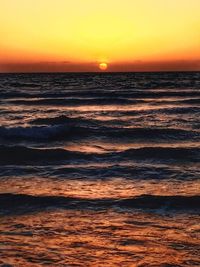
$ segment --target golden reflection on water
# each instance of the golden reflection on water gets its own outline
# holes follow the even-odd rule
[[[129,267],[172,267],[176,266],[189,267],[195,267],[200,266],[199,247],[200,233],[200,219],[198,215],[188,211],[181,212],[177,210],[167,214],[160,210],[153,213],[132,210],[96,208],[95,210],[87,209],[77,206],[76,210],[52,208],[42,212],[35,207],[34,213],[31,208],[24,209],[27,214],[15,215],[11,214],[2,216],[0,226],[0,265],[6,263],[18,267],[39,267],[44,266],[57,267],[79,267],[111,267],[116,266]],[[132,197],[145,194],[156,195],[184,195],[188,196],[199,195],[200,182],[197,178],[199,163],[183,163],[157,164],[158,170],[154,172],[155,164],[143,162],[103,162],[97,158],[95,162],[77,162],[73,165],[60,166],[61,172],[57,166],[35,166],[36,172],[29,172],[25,169],[25,175],[16,172],[15,176],[9,175],[9,170],[17,166],[6,166],[8,174],[0,178],[0,193],[8,193],[50,196],[61,196],[90,199],[109,198],[119,199]],[[150,128],[157,127],[193,130],[199,132],[198,123],[193,113],[184,114],[176,113],[176,108],[187,108],[196,106],[178,101],[188,99],[184,97],[164,97],[143,99],[137,98],[138,103],[128,104],[86,105],[74,106],[69,104],[47,105],[20,105],[2,102],[4,112],[1,116],[1,124],[5,126],[41,127],[41,125],[30,124],[32,119],[66,116],[66,127],[68,118],[79,118],[83,126],[87,127],[87,120],[93,119],[90,126],[99,129],[103,126],[126,129],[132,127]],[[96,153],[116,152],[144,147],[171,147],[188,148],[199,147],[199,142],[193,139],[183,140],[167,138],[153,141],[149,135],[139,141],[137,139],[124,137],[130,141],[114,139],[106,138],[102,133],[101,140],[96,136],[90,136],[90,141],[79,138],[77,142],[66,139],[67,141],[43,143],[43,144],[29,142],[24,145],[53,149],[57,147],[77,152]],[[116,167],[130,167],[120,173]],[[165,113],[164,109],[175,110],[171,113]],[[138,175],[137,168],[142,172],[142,178]],[[45,125],[48,129],[58,125]],[[68,172],[68,168],[76,169],[72,173]],[[166,89],[158,89],[154,91],[162,91],[166,93]],[[92,168],[93,176],[87,169]],[[85,168],[84,172],[78,168]],[[135,170],[132,164],[137,165]],[[164,167],[164,178],[162,171]]]
[[[106,266],[110,267],[117,266],[129,267],[156,266],[198,266],[199,258],[199,253],[200,223],[199,216],[187,214],[165,215],[137,212],[117,212],[113,210],[102,211],[82,210],[68,210],[62,211],[50,210],[47,212],[35,213],[27,215],[13,216],[1,219],[1,248],[4,252],[0,259],[0,263],[12,264],[17,267],[61,266],[75,266],[102,267]],[[12,228],[12,234],[9,232]]]
[[[115,141],[110,142],[110,141],[99,140],[95,140],[95,144],[91,143],[91,141],[86,141],[75,143],[77,142],[69,142],[65,144],[64,149],[71,151],[78,152],[91,153],[95,153],[100,154],[114,152],[119,152],[131,149],[136,149],[150,147],[158,147],[158,146],[157,142],[150,141],[148,142],[144,142],[142,141],[138,142],[137,140],[133,141],[125,141],[122,143]],[[172,143],[170,143],[170,147],[173,148],[191,148],[200,147],[200,142],[196,141],[195,142],[182,140],[184,141],[179,141]],[[159,147],[163,148],[167,148],[169,147],[169,143],[170,142],[167,141],[163,142],[159,142]]]
[[[134,179],[133,181],[119,178],[93,180],[95,179],[84,179],[84,177],[80,180],[75,178],[71,179],[64,178],[56,179],[30,177],[17,179],[17,177],[3,180],[0,183],[0,193],[30,194],[31,195],[49,195],[91,199],[108,198],[130,198],[144,194],[155,195],[164,195],[168,196],[179,195],[186,195],[190,196],[199,194],[200,182],[199,180],[195,181],[182,181],[182,182],[174,180],[159,180],[158,184],[156,180],[153,180],[153,174],[151,179],[146,180]]]
[[[106,111],[119,111],[117,112],[124,111],[140,111],[160,109],[169,108],[175,108],[176,106],[175,104],[165,104],[157,106],[150,103],[146,103],[144,104],[140,104],[122,105],[91,105],[87,106],[85,105],[81,106],[81,105],[76,107],[76,111],[83,112],[88,112],[94,111],[92,112],[99,111],[103,112]],[[74,110],[74,107],[66,106],[65,106],[61,108],[64,110]],[[180,107],[181,106],[180,104],[176,107]]]

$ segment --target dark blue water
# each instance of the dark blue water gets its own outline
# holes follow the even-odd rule
[[[9,264],[13,266],[194,266],[200,266],[199,244],[200,232],[200,119],[200,73],[137,73],[95,74],[0,74],[0,214],[1,218],[0,233],[0,264]]]

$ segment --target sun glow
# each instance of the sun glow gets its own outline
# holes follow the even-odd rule
[[[100,63],[99,65],[99,69],[103,71],[107,70],[108,66],[108,64],[106,63]]]

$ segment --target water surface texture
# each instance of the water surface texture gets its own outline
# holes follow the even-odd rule
[[[164,267],[187,266],[191,267],[200,266],[200,132],[200,73],[161,73],[71,74],[0,74],[0,261],[0,266],[34,267],[45,266],[58,266],[109,267],[113,266],[132,267],[160,266]]]

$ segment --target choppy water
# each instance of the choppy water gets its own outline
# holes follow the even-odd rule
[[[140,267],[151,266],[200,266],[200,152],[200,73],[121,73],[117,74],[20,74],[0,75],[0,205],[0,265],[9,264],[13,266],[122,266],[136,266]]]

